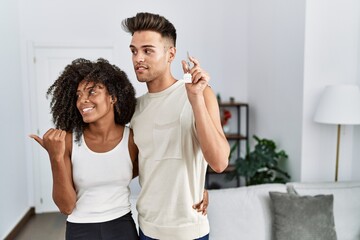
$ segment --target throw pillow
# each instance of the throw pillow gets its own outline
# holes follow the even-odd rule
[[[275,240],[335,240],[337,239],[335,229],[333,210],[333,195],[301,196],[293,194],[274,192],[269,192],[273,208],[274,230]]]

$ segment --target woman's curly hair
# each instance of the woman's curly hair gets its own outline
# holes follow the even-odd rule
[[[105,86],[110,96],[117,99],[114,105],[115,122],[121,125],[125,125],[130,121],[135,109],[136,104],[135,91],[125,72],[120,69],[116,66],[111,64],[106,60],[101,58],[94,62],[81,58],[75,60],[70,64],[66,66],[64,70],[59,77],[49,88],[47,92],[47,97],[51,95],[52,97],[50,105],[53,121],[56,127],[65,131],[75,134],[75,140],[78,142],[84,130],[88,124],[84,122],[81,115],[76,106],[77,98],[77,89],[80,82],[84,80],[95,84],[100,83]]]

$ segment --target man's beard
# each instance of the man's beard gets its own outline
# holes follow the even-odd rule
[[[147,82],[148,80],[148,78],[144,76],[137,76],[139,75],[136,76],[138,81],[141,82]]]

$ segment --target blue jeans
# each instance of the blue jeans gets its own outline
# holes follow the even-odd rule
[[[143,240],[158,240],[156,239],[155,239],[145,236],[143,232],[142,233],[141,229],[139,229],[139,236],[140,238],[138,239]],[[206,235],[200,238],[194,239],[195,240],[209,240],[209,234]]]

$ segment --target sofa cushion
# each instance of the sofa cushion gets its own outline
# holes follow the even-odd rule
[[[280,240],[336,240],[336,235],[334,223],[333,208],[333,195],[300,196],[293,194],[274,192],[270,192],[270,197],[272,201],[274,217],[274,229],[275,239]]]
[[[286,186],[283,184],[265,184],[253,186],[213,190],[208,190],[209,196],[208,216],[210,225],[210,240],[238,239],[271,240],[272,239],[272,217],[270,203],[269,191],[286,192]]]
[[[324,183],[288,183],[287,186],[289,192],[295,192],[301,195],[333,194],[334,198],[334,216],[336,233],[339,240],[360,240],[360,182],[326,182]]]

